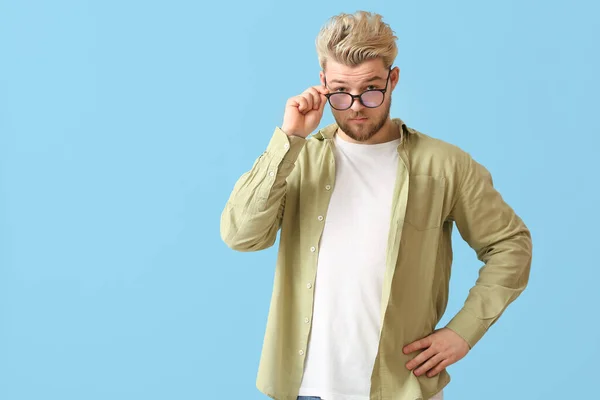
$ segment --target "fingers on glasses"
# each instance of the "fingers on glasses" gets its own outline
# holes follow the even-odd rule
[[[314,86],[313,89],[314,89],[321,94],[327,94],[329,93],[329,89],[326,86],[322,85],[317,85],[319,86]]]
[[[308,112],[312,107],[312,99],[311,99],[307,96],[303,94],[301,95],[294,97],[294,101],[298,104],[298,108],[299,112],[304,113]],[[311,103],[308,103],[310,99]]]
[[[310,103],[312,107],[313,110],[317,110],[320,108],[321,102],[321,97],[319,92],[314,88],[308,88],[304,93],[305,96],[310,99]]]
[[[327,102],[327,97],[326,99],[325,94],[329,92],[324,86],[316,86],[310,88],[306,90],[301,94],[290,99],[288,105],[292,106],[293,105],[297,106],[299,111],[304,114],[311,110],[323,110]]]
[[[315,86],[308,89],[301,95],[307,99],[309,104],[313,110],[318,110],[324,108],[327,98],[323,95],[329,91],[324,87]]]

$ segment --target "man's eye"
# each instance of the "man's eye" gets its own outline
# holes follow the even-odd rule
[[[367,88],[367,90],[374,90],[378,88],[374,85],[369,85]]]
[[[340,92],[344,92],[346,91],[345,88],[342,87],[340,88],[335,89],[335,91]]]

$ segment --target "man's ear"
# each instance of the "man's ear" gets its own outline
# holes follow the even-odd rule
[[[321,85],[325,86],[325,74],[323,70],[321,70],[319,74],[320,80]]]
[[[399,67],[394,67],[390,75],[390,80],[392,88],[392,92],[398,83],[400,76],[400,71]]]

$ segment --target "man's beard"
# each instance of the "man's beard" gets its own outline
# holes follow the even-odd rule
[[[385,111],[380,118],[372,123],[370,123],[371,119],[369,117],[369,125],[352,125],[340,120],[334,115],[334,118],[341,129],[347,136],[358,142],[365,142],[374,136],[385,124],[390,114],[391,102],[391,98],[390,101],[387,105]],[[355,113],[347,119],[358,118],[363,117],[360,113]]]

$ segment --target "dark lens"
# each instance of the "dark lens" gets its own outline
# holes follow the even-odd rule
[[[352,98],[349,94],[343,93],[335,93],[330,96],[329,97],[330,104],[336,109],[346,109],[350,107],[352,102]]]
[[[370,107],[372,108],[377,107],[383,103],[384,95],[381,91],[373,90],[369,91],[365,91],[361,96],[362,102],[366,107]]]

